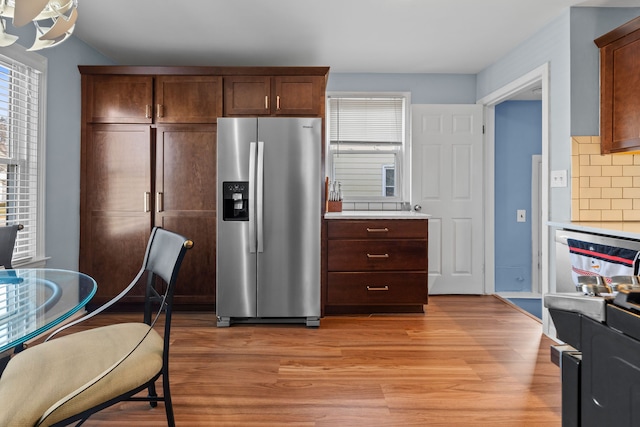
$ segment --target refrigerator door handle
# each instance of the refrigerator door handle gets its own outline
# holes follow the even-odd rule
[[[256,211],[255,207],[256,183],[256,160],[257,146],[256,142],[250,142],[249,155],[249,225],[249,253],[256,253],[256,244],[257,240],[256,231]]]
[[[257,237],[257,252],[260,253],[264,252],[264,142],[258,140],[256,173],[256,217]]]

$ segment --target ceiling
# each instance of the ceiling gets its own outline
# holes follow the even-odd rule
[[[477,73],[500,58],[571,6],[639,7],[638,0],[317,0],[115,0],[103,1],[79,0],[79,16],[74,35],[120,64],[131,65],[330,66],[332,72],[411,73]]]

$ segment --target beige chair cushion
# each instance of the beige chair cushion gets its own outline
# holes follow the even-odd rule
[[[106,326],[61,337],[27,349],[13,357],[0,378],[0,426],[7,427],[49,425],[94,406],[142,385],[159,373],[162,367],[163,338],[153,329],[135,351],[110,372],[114,365],[135,347],[149,330],[149,326],[143,323],[125,323]],[[46,412],[47,418],[40,420]],[[100,379],[92,385],[96,378]]]

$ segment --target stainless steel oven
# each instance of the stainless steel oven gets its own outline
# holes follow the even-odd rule
[[[551,359],[560,365],[562,382],[562,427],[597,427],[605,425],[632,427],[640,425],[640,289],[622,291],[598,295],[587,295],[577,290],[574,271],[596,274],[607,261],[620,264],[608,271],[626,271],[631,275],[638,275],[638,255],[640,251],[640,242],[635,240],[561,229],[556,231],[556,292],[545,295],[544,304],[548,309],[559,339],[566,344],[551,347]],[[576,260],[576,254],[587,258],[593,257],[594,272],[588,271],[582,264],[576,267],[576,263],[585,262],[584,258]],[[603,278],[611,279],[604,273]]]
[[[613,248],[620,248],[629,249],[635,251],[640,251],[640,242],[635,240],[609,236],[586,232],[560,229],[555,232],[556,266],[556,286],[555,293],[571,292],[575,292],[577,283],[573,280],[572,273],[573,267],[567,240],[572,239],[584,242],[597,244]],[[631,272],[631,274],[637,274],[637,272]]]

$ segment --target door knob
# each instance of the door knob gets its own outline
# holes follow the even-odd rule
[[[415,205],[414,205],[413,209],[415,209],[413,210],[417,212],[421,211],[422,208],[421,205],[417,204]]]

